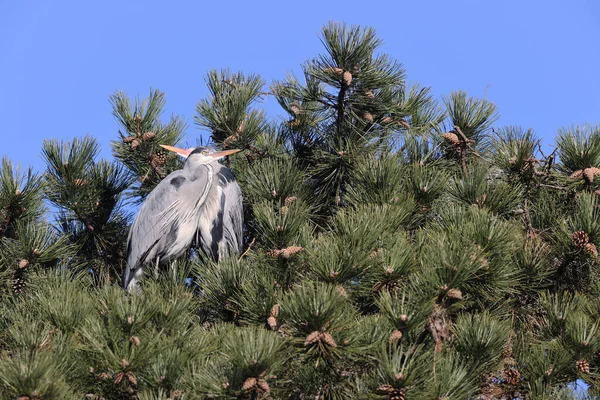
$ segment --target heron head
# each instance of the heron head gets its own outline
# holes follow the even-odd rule
[[[201,164],[207,164],[218,160],[224,157],[242,151],[238,149],[218,151],[215,148],[202,146],[188,149],[183,149],[165,145],[160,145],[165,149],[176,153],[186,159],[186,163]]]

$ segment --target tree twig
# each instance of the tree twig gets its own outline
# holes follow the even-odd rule
[[[239,258],[238,261],[239,261],[244,257],[246,256],[249,251],[250,251],[252,246],[255,242],[256,238],[253,238],[248,247],[242,254]]]

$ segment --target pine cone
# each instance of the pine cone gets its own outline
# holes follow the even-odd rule
[[[23,293],[26,283],[25,277],[21,274],[15,273],[13,276],[13,280],[12,289],[15,294],[19,294]]]
[[[241,389],[245,392],[249,391],[255,388],[257,384],[257,379],[253,377],[248,377],[244,382]]]
[[[403,389],[395,389],[388,393],[388,400],[404,400],[405,398],[405,393]]]
[[[326,333],[322,333],[321,337],[321,341],[331,347],[337,347],[337,344],[334,339],[329,333],[325,332]]]
[[[447,295],[450,299],[451,298],[459,300],[462,300],[462,293],[460,289],[456,289],[454,288],[448,290]]]
[[[152,132],[148,131],[150,132],[146,132],[142,135],[142,139],[147,141],[153,139],[156,135],[156,133]]]
[[[344,71],[342,76],[344,82],[347,87],[351,85],[353,78],[352,74],[348,71]]]
[[[572,234],[572,241],[575,246],[582,248],[589,242],[589,237],[585,231],[577,231]]]
[[[129,340],[130,340],[131,344],[132,343],[137,347],[139,347],[141,343],[139,337],[135,336],[131,336]]]
[[[259,390],[260,390],[265,394],[269,394],[270,392],[270,388],[266,380],[262,379],[258,379],[256,386],[257,386]]]
[[[233,143],[239,139],[238,135],[229,135],[223,142],[223,147],[226,148],[232,146]]]
[[[282,250],[281,255],[284,259],[288,259],[291,257],[304,250],[304,248],[300,246],[290,246]]]
[[[289,108],[292,113],[296,115],[300,114],[302,111],[302,109],[300,105],[297,101],[295,101],[290,104]]]
[[[381,123],[384,124],[388,124],[392,122],[393,121],[391,117],[387,116],[381,120]]]
[[[335,288],[338,293],[344,297],[347,297],[348,295],[346,290],[343,285],[337,284]]]
[[[137,136],[132,136],[134,135],[126,137],[123,140],[124,143],[130,143],[137,138],[135,137]]]
[[[161,166],[165,164],[167,160],[167,155],[166,153],[162,151],[158,151],[158,152],[153,154],[151,158],[151,165],[156,168]]]
[[[591,243],[586,243],[584,246],[584,250],[595,257],[598,257],[598,252],[596,247],[595,244]]]
[[[271,316],[267,318],[267,323],[272,330],[275,330],[277,326],[277,321],[275,317],[273,316]]]
[[[135,374],[132,372],[130,371],[125,374],[129,382],[134,385],[137,385],[137,378]]]
[[[403,333],[399,330],[395,329],[391,334],[389,338],[389,343],[392,344],[397,342],[403,337]]]
[[[377,388],[377,392],[384,394],[387,394],[394,390],[394,389],[391,385],[387,384],[382,384]]]
[[[300,121],[297,119],[293,119],[286,122],[286,125],[290,127],[296,127],[300,125]]]
[[[25,259],[21,259],[19,262],[18,267],[19,269],[23,269],[27,268],[30,264],[29,260]]]
[[[372,123],[373,123],[374,119],[372,114],[368,112],[365,112],[363,116],[363,117],[367,122]]]
[[[455,133],[451,132],[448,132],[441,135],[442,137],[453,145],[457,145],[460,144],[460,141],[458,137]]]
[[[293,196],[289,196],[291,197],[287,197],[284,202],[286,207],[287,205],[288,207],[292,204],[297,200],[297,197]]]
[[[513,368],[509,368],[504,370],[504,379],[508,385],[517,385],[520,381],[521,377],[520,373],[517,369]]]
[[[274,317],[277,317],[279,312],[279,304],[274,304],[272,308],[271,307],[270,315]]]
[[[321,335],[322,335],[321,332],[317,331],[312,331],[306,338],[304,344],[305,347],[307,347],[319,341],[320,341]]]
[[[141,141],[137,138],[132,141],[131,142],[130,144],[132,149],[135,150],[141,143]]]
[[[592,183],[593,182],[595,177],[600,175],[600,169],[595,167],[590,167],[592,168],[587,168],[582,171],[582,174],[586,180],[590,183]]]
[[[589,363],[586,359],[583,359],[576,361],[576,367],[578,371],[583,373],[588,374],[590,373],[590,367]]]
[[[21,195],[22,191],[20,189],[16,189],[15,191],[15,195],[17,196]]]

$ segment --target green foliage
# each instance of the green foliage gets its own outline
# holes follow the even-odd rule
[[[448,192],[454,199],[465,204],[484,209],[500,214],[506,214],[512,212],[522,198],[522,188],[517,184],[509,184],[493,176],[493,172],[483,165],[478,165],[469,171],[468,175],[451,181]]]
[[[127,233],[126,227],[131,216],[123,210],[122,195],[132,182],[130,174],[120,165],[103,160],[95,161],[99,151],[99,146],[96,140],[88,136],[74,139],[71,143],[52,140],[44,142],[42,153],[47,165],[45,192],[47,197],[60,211],[57,221],[63,234],[68,235],[72,243],[79,247],[77,258],[81,269],[92,269],[96,275],[96,279],[110,279],[110,275],[118,274],[123,267],[125,252],[124,243]]]
[[[112,113],[119,125],[119,140],[111,142],[114,157],[122,163],[135,178],[129,194],[140,203],[166,175],[179,167],[180,163],[175,155],[164,151],[159,145],[174,145],[182,139],[186,126],[182,117],[172,115],[168,123],[160,122],[167,102],[164,93],[151,89],[148,97],[142,100],[138,98],[132,106],[130,98],[123,92],[118,91],[109,97],[113,109]]]

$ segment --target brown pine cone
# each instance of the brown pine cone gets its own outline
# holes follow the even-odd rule
[[[279,304],[274,304],[270,311],[270,315],[274,317],[277,317],[279,312]]]
[[[289,108],[292,113],[296,115],[300,114],[302,111],[302,109],[300,105],[297,101],[295,101],[290,104]]]
[[[326,333],[322,333],[321,337],[321,341],[331,347],[337,347],[337,344],[334,339],[330,334],[325,332]]]
[[[309,346],[319,341],[320,341],[322,333],[318,331],[312,331],[306,338],[304,344],[305,347]]]
[[[389,343],[391,344],[395,343],[400,340],[403,336],[403,333],[399,330],[395,329],[391,334],[389,338]]]
[[[258,379],[256,386],[257,386],[259,390],[266,394],[269,394],[270,392],[270,388],[266,380],[262,379]]]
[[[575,170],[569,177],[570,179],[574,179],[581,178],[583,175],[583,170]]]
[[[584,246],[584,250],[589,253],[595,257],[598,257],[598,252],[596,247],[595,244],[591,243],[586,243]]]
[[[284,249],[283,249],[280,255],[285,259],[289,259],[291,257],[304,250],[304,248],[300,246],[290,246]]]
[[[588,361],[584,359],[583,359],[576,361],[576,367],[578,371],[584,373],[589,374],[590,372],[590,366]]]
[[[142,139],[147,141],[153,139],[156,135],[156,133],[152,132],[148,131],[150,132],[146,132],[142,135]]]
[[[353,78],[352,74],[348,71],[344,71],[342,77],[344,82],[346,86],[350,86],[352,82]]]
[[[590,183],[592,183],[593,182],[595,177],[600,175],[600,169],[595,167],[591,167],[583,170],[582,174],[586,180]]]
[[[241,389],[246,392],[251,390],[255,388],[257,384],[257,379],[253,377],[248,377],[244,382]]]
[[[273,316],[271,316],[267,318],[267,323],[272,330],[275,330],[277,326],[277,322],[275,317]]]
[[[504,370],[504,378],[507,384],[511,385],[515,385],[519,383],[521,378],[520,372],[517,369],[513,368],[509,368]]]
[[[167,155],[166,153],[162,151],[157,151],[159,152],[154,153],[151,158],[151,165],[156,168],[161,166],[165,164],[167,160]]]
[[[25,259],[21,259],[19,262],[18,267],[19,269],[23,269],[27,268],[30,264],[29,260]]]
[[[373,123],[374,119],[372,114],[368,112],[365,112],[363,116],[363,117],[367,122],[372,123]]]
[[[453,288],[448,290],[447,295],[450,299],[451,298],[459,300],[462,300],[462,293],[460,289]]]
[[[572,243],[576,246],[582,248],[589,242],[589,237],[585,231],[577,231],[572,234]]]
[[[460,141],[458,137],[455,133],[451,132],[448,132],[441,135],[442,137],[453,145],[457,145],[460,144]]]
[[[134,135],[126,137],[123,140],[124,143],[130,143],[137,138],[135,137],[137,136],[132,136]]]
[[[23,274],[19,274],[15,273],[13,277],[12,289],[15,294],[19,294],[23,293],[26,283],[25,276],[24,278]]]

